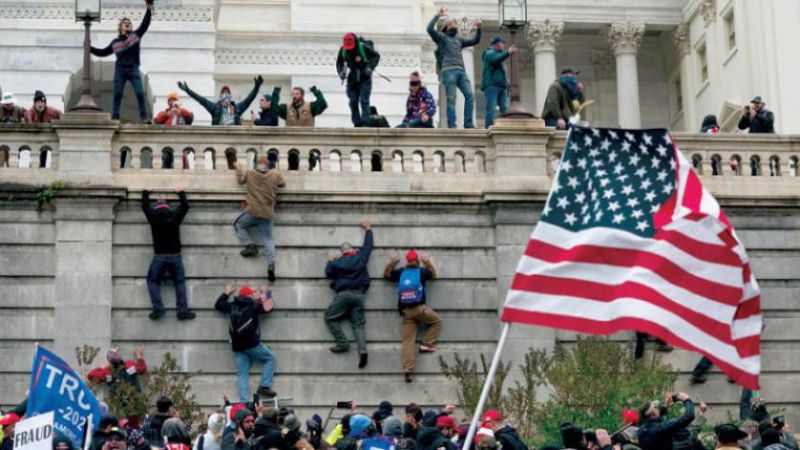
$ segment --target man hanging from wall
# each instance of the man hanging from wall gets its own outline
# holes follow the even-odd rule
[[[269,168],[267,156],[259,156],[256,161],[256,166],[254,170],[245,170],[241,168],[238,162],[234,164],[238,183],[246,186],[245,209],[233,223],[239,240],[247,247],[240,252],[241,256],[249,257],[258,256],[258,250],[249,233],[249,228],[257,228],[260,232],[263,244],[265,248],[268,265],[268,280],[273,283],[276,279],[275,272],[275,246],[272,234],[272,222],[275,216],[275,206],[278,189],[285,186],[285,180],[278,170]]]
[[[112,53],[116,55],[113,102],[112,107],[112,119],[116,120],[120,119],[120,107],[122,102],[125,83],[130,82],[137,98],[140,118],[143,123],[147,122],[147,110],[144,89],[139,69],[140,63],[140,43],[150,24],[153,8],[153,0],[145,0],[146,6],[146,12],[140,26],[132,32],[132,21],[128,18],[122,18],[118,25],[118,36],[105,48],[99,48],[91,47],[91,53],[96,56],[102,57],[111,55]]]
[[[481,38],[481,26],[482,22],[479,18],[474,21],[476,32],[470,39],[458,36],[459,27],[458,20],[454,18],[450,18],[445,21],[442,31],[437,31],[435,26],[440,17],[445,16],[448,8],[441,7],[427,26],[427,32],[437,45],[436,54],[437,70],[445,87],[446,97],[446,108],[448,128],[456,128],[456,89],[460,90],[465,99],[464,112],[464,128],[474,128],[473,118],[474,102],[474,96],[471,81],[466,71],[463,56],[463,48],[477,45]]]
[[[337,58],[336,66],[340,79],[347,82],[347,93],[351,115],[351,121],[355,127],[362,127],[369,122],[370,108],[370,98],[372,87],[372,75],[380,60],[380,54],[375,50],[372,42],[356,35],[355,33],[346,33],[343,38],[343,44],[340,48]]]
[[[249,107],[255,98],[263,81],[263,77],[259,74],[254,80],[254,87],[250,92],[241,102],[237,103],[233,100],[229,86],[225,85],[221,88],[218,100],[215,102],[210,101],[196,92],[190,89],[185,81],[178,82],[178,87],[185,92],[207,110],[211,117],[211,125],[241,125],[241,116]]]
[[[304,97],[305,93],[304,89],[300,87],[294,87],[292,90],[292,99],[291,104],[280,104],[280,96],[281,88],[276,86],[273,91],[271,103],[274,112],[281,118],[285,120],[287,127],[314,127],[315,123],[315,117],[321,114],[328,106],[326,101],[321,91],[315,86],[311,86],[310,91],[315,95],[315,101],[311,102],[307,102]]]
[[[161,297],[159,285],[160,280],[165,273],[169,272],[174,284],[176,292],[177,316],[178,320],[190,320],[195,318],[196,314],[189,309],[186,290],[185,271],[181,253],[180,226],[189,209],[188,201],[184,190],[178,190],[179,204],[175,210],[171,209],[163,194],[159,196],[154,206],[150,203],[149,190],[143,190],[141,201],[141,207],[151,227],[153,246],[155,254],[148,271],[147,280],[148,289],[152,305],[152,310],[148,317],[154,321],[165,315],[165,310]]]

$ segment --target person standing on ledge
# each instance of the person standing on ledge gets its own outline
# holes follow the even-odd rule
[[[177,316],[178,320],[190,320],[195,318],[196,314],[189,310],[186,290],[185,271],[181,253],[180,226],[189,209],[186,193],[182,190],[178,190],[179,204],[177,208],[172,211],[163,194],[159,195],[154,208],[151,204],[148,190],[142,191],[141,206],[151,229],[153,245],[155,254],[149,268],[147,276],[147,284],[152,306],[152,310],[148,317],[154,321],[165,315],[165,310],[161,297],[159,283],[164,273],[169,272],[174,284],[176,292]]]
[[[150,25],[153,8],[153,0],[145,0],[146,6],[146,12],[140,26],[132,32],[132,21],[128,18],[121,18],[118,27],[118,36],[105,48],[99,48],[91,47],[91,53],[96,56],[103,57],[111,55],[112,53],[116,55],[112,111],[112,119],[119,120],[124,87],[126,82],[130,82],[137,98],[140,118],[143,123],[147,123],[147,110],[144,89],[139,69],[140,63],[140,42]]]
[[[518,50],[513,44],[506,50],[505,45],[505,41],[501,36],[497,35],[490,42],[490,47],[482,53],[483,69],[481,88],[486,98],[485,124],[485,128],[488,128],[494,124],[495,111],[499,107],[501,114],[505,114],[509,107],[509,100],[508,91],[509,85],[503,62]]]
[[[480,42],[482,21],[478,18],[473,22],[477,32],[471,37],[467,38],[458,36],[459,27],[458,20],[451,18],[446,20],[442,31],[437,31],[435,26],[440,17],[445,16],[448,9],[442,6],[428,24],[427,31],[432,39],[437,45],[436,54],[437,70],[445,87],[446,97],[446,109],[448,128],[456,128],[456,89],[460,90],[464,97],[464,128],[474,128],[473,118],[474,102],[474,94],[470,79],[465,69],[463,54],[463,48],[474,46]]]
[[[178,87],[185,92],[207,110],[211,116],[212,121],[211,125],[241,125],[241,116],[249,107],[255,98],[263,81],[263,77],[259,75],[254,78],[254,87],[247,96],[239,103],[234,102],[229,85],[223,85],[220,92],[218,101],[212,102],[189,88],[186,82],[178,82]]]
[[[281,87],[274,87],[271,101],[273,110],[278,116],[286,121],[286,127],[314,127],[315,123],[315,117],[321,114],[328,106],[326,101],[321,91],[315,86],[311,86],[310,91],[315,95],[315,101],[311,102],[307,102],[304,98],[305,92],[303,88],[295,86],[292,90],[292,100],[290,105],[284,104],[280,104],[280,97]]]
[[[336,63],[336,68],[341,80],[347,82],[347,88],[346,92],[349,100],[349,105],[351,112],[351,121],[355,127],[361,127],[369,123],[370,107],[370,99],[372,88],[372,75],[380,60],[380,54],[375,50],[372,41],[366,40],[353,33],[346,33],[343,38],[343,44],[340,48]]]
[[[341,328],[340,321],[349,317],[354,333],[359,353],[359,368],[366,367],[368,359],[366,344],[364,304],[364,295],[370,284],[370,279],[367,267],[370,255],[374,245],[370,220],[363,220],[360,225],[366,231],[362,248],[357,250],[348,242],[340,244],[340,254],[330,253],[328,257],[328,262],[325,268],[325,277],[331,280],[330,287],[336,292],[336,296],[327,309],[324,316],[326,324],[336,340],[336,344],[329,349],[334,353],[343,353],[349,351],[349,343]]]

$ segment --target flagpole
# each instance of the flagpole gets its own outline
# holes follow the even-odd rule
[[[503,326],[495,354],[491,363],[481,395],[473,416],[463,449],[461,450],[471,450],[472,442],[477,430],[477,425],[486,403],[493,380],[501,357],[511,324],[508,322],[503,322]]]

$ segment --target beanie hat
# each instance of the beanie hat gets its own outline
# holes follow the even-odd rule
[[[235,417],[235,421],[237,425],[241,425],[246,418],[249,417],[254,417],[254,413],[245,407],[243,405],[243,407],[237,410],[234,417]]]
[[[42,91],[38,90],[36,90],[34,96],[34,102],[38,101],[42,101],[46,102],[46,97],[44,93]]]
[[[227,85],[223,85],[220,90],[220,94],[224,93],[222,92],[228,92],[226,93],[231,94],[231,91],[229,86]]]
[[[397,437],[402,436],[403,432],[403,423],[398,417],[390,416],[382,421],[382,430],[384,435],[390,437]]]
[[[505,43],[505,41],[503,37],[499,35],[495,35],[491,40],[489,44],[493,46],[501,42]]]
[[[215,435],[221,433],[225,425],[224,415],[219,414],[211,414],[207,422],[208,429],[211,433]]]
[[[299,418],[294,414],[290,414],[285,417],[284,422],[284,426],[291,431],[299,430],[302,424]]]
[[[568,422],[561,425],[560,431],[564,448],[576,449],[581,448],[581,444],[584,438],[583,428]]]
[[[416,251],[412,249],[407,252],[406,257],[407,261],[409,262],[418,261],[418,255]]]
[[[436,426],[436,421],[438,417],[438,413],[433,410],[429,410],[424,413],[422,422],[424,426],[428,427],[432,427]]]
[[[179,97],[178,93],[173,91],[173,92],[168,93],[167,97],[167,101],[173,100],[177,101],[179,98]]]
[[[253,295],[254,291],[249,287],[245,285],[241,287],[238,293],[239,296],[245,297],[249,297]]]
[[[350,417],[349,423],[350,427],[350,436],[355,436],[361,434],[367,430],[371,423],[370,418],[362,414],[357,414]]]
[[[622,413],[623,419],[623,423],[627,425],[638,425],[639,421],[639,414],[635,410],[631,409],[625,409]]]
[[[112,364],[117,364],[122,363],[122,357],[119,351],[118,347],[113,347],[108,350],[108,351],[106,355],[107,359],[108,362]]]
[[[306,426],[309,431],[314,430],[322,431],[322,418],[318,414],[314,414],[311,418],[306,421]]]
[[[167,209],[170,207],[165,199],[158,199],[156,202],[155,209]]]

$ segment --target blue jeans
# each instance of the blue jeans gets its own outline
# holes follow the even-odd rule
[[[265,247],[268,264],[275,264],[275,246],[272,234],[272,221],[268,219],[256,217],[246,212],[242,212],[235,221],[234,225],[237,235],[242,243],[246,245],[254,245],[253,240],[249,233],[249,228],[257,227],[260,232],[264,247]]]
[[[363,126],[369,121],[370,109],[370,98],[372,87],[372,81],[371,78],[364,81],[355,83],[348,83],[346,90],[347,96],[349,100],[349,105],[351,112],[351,121],[355,127]]]
[[[172,280],[175,286],[176,294],[176,307],[178,315],[189,311],[186,292],[185,273],[184,264],[180,255],[171,256],[159,255],[155,255],[150,265],[147,276],[147,284],[152,306],[154,310],[164,310],[164,308],[159,287],[159,283],[164,273],[169,272]]]
[[[404,122],[397,126],[397,128],[434,128],[433,123],[433,118],[431,117],[427,123],[422,122],[422,120],[418,118],[416,119],[412,119],[406,122]]]
[[[115,67],[115,73],[113,87],[112,119],[119,119],[120,113],[120,107],[122,102],[125,83],[130,82],[132,86],[138,102],[140,119],[145,120],[147,117],[146,103],[144,93],[144,89],[140,73],[138,68],[125,68]]]
[[[509,98],[507,94],[507,88],[503,87],[490,86],[483,90],[486,98],[485,125],[485,128],[489,128],[494,122],[494,116],[496,108],[499,107],[501,114],[505,114],[509,107]]]
[[[464,110],[464,128],[474,128],[473,118],[474,102],[474,96],[470,80],[466,72],[460,69],[450,69],[443,72],[442,76],[446,95],[446,109],[448,128],[456,128],[456,88],[462,92],[465,101]]]
[[[237,370],[237,387],[239,394],[240,402],[251,402],[249,384],[249,373],[253,361],[260,361],[264,363],[260,380],[260,386],[271,387],[272,385],[276,361],[274,354],[263,344],[259,345],[251,349],[241,352],[233,352],[234,360]]]

